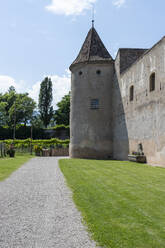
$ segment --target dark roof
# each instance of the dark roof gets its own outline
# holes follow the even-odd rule
[[[165,36],[163,36],[161,40],[160,40],[149,49],[142,49],[140,50],[145,50],[143,54],[142,52],[142,55],[137,58],[130,66],[130,67],[134,65],[135,64],[147,54],[151,52],[149,51],[151,51],[165,39]],[[122,72],[123,73],[125,73],[128,69],[129,71],[129,67]],[[120,52],[120,49],[119,50]]]
[[[130,48],[121,48],[119,49],[120,57],[120,73],[122,73],[127,69],[139,58],[147,51],[148,51],[148,49],[144,49]]]
[[[105,47],[98,34],[94,27],[92,27],[89,31],[84,43],[80,51],[78,56],[71,66],[72,66],[79,63],[90,62],[105,61],[109,62],[114,60],[112,58],[111,56]]]

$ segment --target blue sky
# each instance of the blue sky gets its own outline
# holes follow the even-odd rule
[[[68,0],[6,0],[0,2],[0,29],[1,33],[0,48],[0,91],[4,93],[11,84],[15,86],[18,91],[28,91],[31,96],[37,101],[40,82],[46,76],[51,76],[53,81],[54,91],[54,105],[60,100],[62,96],[68,92],[70,88],[70,76],[67,70],[77,55],[91,25],[92,10],[91,5],[95,4],[95,27],[108,50],[114,58],[119,47],[126,47],[149,48],[153,45],[165,35],[164,27],[165,19],[165,0]]]

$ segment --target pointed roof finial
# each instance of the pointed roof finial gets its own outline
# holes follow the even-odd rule
[[[94,17],[95,11],[95,7],[93,3],[92,5],[92,28],[94,28],[95,16]]]
[[[90,63],[101,62],[109,63],[113,62],[113,59],[105,47],[98,34],[94,27],[89,30],[89,31],[84,43],[76,59],[72,64],[70,67],[71,68],[75,65],[81,63],[92,62]]]
[[[92,28],[94,28],[94,20],[92,20]]]

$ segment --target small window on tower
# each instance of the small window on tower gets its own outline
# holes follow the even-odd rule
[[[92,99],[90,104],[90,108],[93,109],[99,109],[99,99]]]
[[[132,101],[134,100],[134,87],[133,84],[130,88],[130,97],[129,95],[130,101]]]
[[[79,75],[81,76],[83,74],[82,71],[79,71]]]
[[[155,73],[152,73],[150,76],[150,92],[155,90]]]
[[[98,70],[95,72],[99,75],[102,73],[100,72],[102,71]]]

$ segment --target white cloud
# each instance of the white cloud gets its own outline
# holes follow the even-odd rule
[[[0,93],[4,93],[8,91],[9,87],[12,86],[15,88],[18,93],[24,92],[28,90],[25,89],[27,89],[27,85],[25,81],[24,80],[20,80],[20,81],[16,83],[15,79],[13,77],[6,75],[0,75]]]
[[[14,79],[12,77],[5,75],[0,75],[0,93],[5,93],[7,90],[8,92],[8,90],[10,86],[14,86],[15,88],[19,88],[18,84],[16,84]]]
[[[64,95],[68,94],[71,88],[71,83],[70,75],[68,71],[66,71],[66,75],[61,76],[63,77],[56,75],[51,75],[47,76],[50,77],[52,81],[53,85],[53,104],[54,108],[56,108],[56,104],[61,100]],[[40,88],[40,83],[42,82],[38,82],[34,84],[31,89],[28,90],[29,95],[38,103],[38,99]]]
[[[29,89],[26,91],[28,92],[30,97],[32,98],[38,103],[39,94],[40,88],[40,83],[42,82],[39,81],[37,82]]]
[[[30,97],[32,97],[38,104],[38,100],[40,88],[40,84],[42,80],[37,82],[30,88],[28,88],[28,84],[25,81],[21,80],[20,79],[19,83],[15,83],[15,81],[12,77],[4,75],[0,75],[0,93],[4,93],[7,92],[10,86],[14,86],[17,92],[28,92]],[[52,80],[53,86],[53,107],[56,108],[56,104],[61,100],[64,95],[68,94],[68,93],[71,89],[71,83],[70,74],[68,70],[67,69],[65,75],[61,76],[55,75],[49,75],[48,78],[49,76]],[[45,75],[43,78],[43,80],[45,76],[46,77]]]
[[[83,13],[85,9],[86,10],[91,9],[93,3],[94,3],[98,0],[52,0],[51,4],[46,7],[47,10],[52,12],[56,14],[65,15],[69,16],[70,15],[79,15]]]
[[[64,77],[60,77],[56,75],[54,75],[50,76],[52,80],[53,86],[53,106],[57,106],[55,105],[61,100],[64,95],[68,94],[71,89],[71,82],[70,73],[67,72],[67,75],[62,76]]]
[[[126,0],[114,0],[113,3],[113,5],[119,8],[125,4]]]

